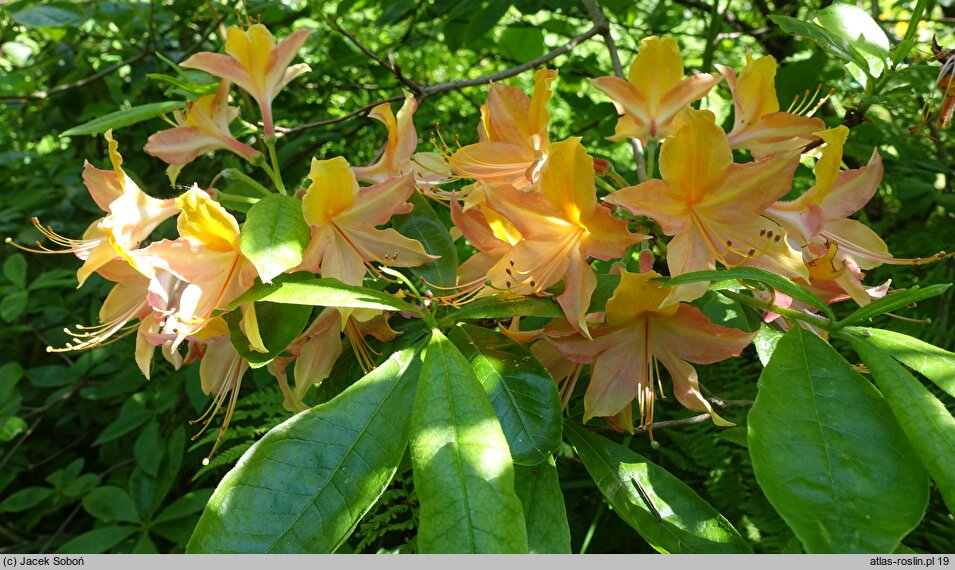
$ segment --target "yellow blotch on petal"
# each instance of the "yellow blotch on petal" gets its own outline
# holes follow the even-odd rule
[[[322,226],[326,225],[336,216],[348,209],[354,204],[358,189],[358,183],[347,161],[342,157],[337,157],[327,160],[318,160],[313,158],[308,177],[311,183],[303,199],[303,211],[306,222],[311,225]]]
[[[240,62],[247,71],[254,85],[258,88],[264,90],[267,71],[270,56],[275,46],[274,38],[265,26],[260,24],[254,24],[246,31],[234,26],[229,28],[225,45],[226,51]]]
[[[822,150],[822,155],[815,166],[816,190],[821,198],[826,192],[834,186],[838,178],[843,155],[843,149],[850,130],[842,124],[834,128],[819,132],[813,133],[824,141],[826,146]]]
[[[191,189],[176,199],[176,207],[182,211],[177,220],[177,227],[181,237],[200,242],[208,248],[215,251],[225,252],[238,251],[239,228],[235,218],[197,186],[193,185]]]
[[[638,55],[632,64],[629,71],[629,81],[647,97],[648,105],[651,115],[655,115],[658,104],[665,95],[683,79],[684,67],[677,42],[672,38],[668,37],[662,38],[651,36],[641,41]]]
[[[613,295],[606,303],[606,313],[607,323],[613,325],[629,325],[648,313],[654,313],[666,316],[674,315],[678,308],[679,304],[671,304],[661,308],[660,306],[670,293],[670,288],[650,280],[661,277],[659,273],[652,271],[645,273],[632,273],[622,270],[620,282]]]

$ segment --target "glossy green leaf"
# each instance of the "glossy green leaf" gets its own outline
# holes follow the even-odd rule
[[[772,358],[759,378],[757,399],[747,418],[749,451],[757,481],[770,502],[802,542],[806,551],[812,553],[891,552],[905,535],[919,523],[928,501],[928,478],[882,395],[828,344],[800,327],[794,327],[778,343]]]
[[[479,319],[503,319],[518,316],[527,316],[557,318],[563,316],[563,312],[558,304],[553,298],[520,296],[506,293],[475,299],[450,315],[456,320]]]
[[[526,553],[528,544],[522,506],[515,493],[513,468],[506,440],[488,398],[466,359],[440,331],[434,330],[423,357],[420,378],[412,415],[411,455],[414,472],[415,489],[420,502],[419,529],[416,541],[420,553]]]
[[[869,338],[846,334],[841,337],[847,339],[866,365],[912,446],[930,474],[950,511],[955,513],[955,420],[943,404],[917,379],[892,358],[877,344],[871,342]],[[900,488],[896,492],[901,497],[906,497]]]
[[[764,323],[760,327],[753,341],[759,360],[764,367],[768,364],[777,345],[779,340],[783,337],[784,333],[773,327]]]
[[[151,476],[156,476],[164,453],[164,441],[160,435],[157,421],[151,421],[142,431],[134,444],[133,453],[137,466]]]
[[[7,416],[5,417],[0,417],[0,442],[6,442],[10,441],[26,430],[28,426],[25,420],[17,416]]]
[[[880,299],[875,300],[868,304],[857,309],[838,323],[841,326],[861,323],[876,316],[881,315],[902,308],[919,301],[941,295],[953,285],[950,284],[937,284],[922,288],[916,285],[906,290],[890,294]]]
[[[783,293],[818,309],[830,318],[834,320],[834,315],[828,305],[812,292],[805,288],[784,277],[759,268],[751,267],[736,267],[731,269],[721,270],[707,270],[688,273],[666,279],[664,284],[671,286],[707,281],[719,281],[729,279],[739,279],[759,282],[778,290]]]
[[[53,490],[46,487],[34,487],[24,488],[12,493],[3,500],[0,504],[0,512],[5,512],[12,513],[25,511],[34,507],[52,495]]]
[[[136,532],[138,528],[131,526],[105,526],[82,534],[72,539],[57,549],[57,553],[64,554],[98,554],[106,552]]]
[[[251,367],[258,368],[266,365],[282,352],[307,327],[311,314],[311,308],[306,306],[271,302],[255,302],[254,307],[259,333],[267,352],[259,352],[253,349],[248,339],[239,326],[242,318],[242,312],[237,310],[229,313],[226,318],[232,343],[238,353],[249,362]]]
[[[866,11],[851,4],[835,3],[817,12],[816,19],[823,28],[848,42],[857,49],[884,60],[888,58],[890,46],[889,41],[885,33],[879,25]]]
[[[375,502],[390,482],[407,445],[410,416],[407,412],[413,402],[417,373],[417,360],[414,348],[397,353],[333,400],[296,415],[271,430],[249,449],[220,483],[205,509],[187,548],[190,553],[287,552],[332,553],[347,539],[360,519]]]
[[[547,371],[527,349],[499,332],[467,324],[460,324],[449,332],[448,337],[467,359],[474,373],[484,388],[500,422],[514,462],[527,465],[534,465],[546,460],[559,447],[562,432],[560,399],[553,380]]]
[[[229,304],[229,310],[251,301],[266,301],[278,303],[346,308],[362,308],[416,312],[418,308],[387,293],[367,288],[347,285],[336,279],[330,278],[315,278],[310,272],[278,276],[271,284],[258,283]]]
[[[91,515],[105,522],[140,522],[140,516],[132,499],[126,491],[118,487],[107,485],[95,489],[83,498],[82,503],[86,511]]]
[[[751,549],[728,520],[684,483],[664,469],[626,447],[615,443],[576,424],[565,422],[565,433],[599,489],[613,507],[616,514],[639,533],[653,548],[664,553],[750,553]]]
[[[869,328],[865,329],[854,329],[847,329],[847,332],[858,332],[865,337],[867,343],[876,347],[926,377],[951,396],[955,398],[955,354],[913,337],[886,330]]]
[[[277,276],[301,263],[303,254],[310,240],[310,230],[303,217],[301,200],[290,196],[271,195],[261,199],[248,210],[240,236],[240,251],[255,267],[263,283],[269,283]]]
[[[503,53],[520,63],[528,62],[544,54],[544,33],[537,26],[522,24],[509,26],[501,33],[499,44]]]
[[[813,41],[828,52],[844,60],[855,64],[864,70],[868,70],[868,64],[859,52],[845,39],[816,24],[792,17],[777,15],[768,17],[784,31],[796,35],[800,35]]]
[[[12,254],[4,262],[2,268],[3,275],[12,283],[21,289],[26,288],[27,264],[26,258],[20,254]]]
[[[116,129],[138,123],[147,120],[183,107],[185,102],[179,101],[169,101],[143,105],[110,113],[63,132],[60,136],[73,136],[99,134],[111,129]]]
[[[75,27],[82,25],[86,20],[75,8],[69,5],[47,5],[40,4],[31,6],[12,14],[12,19],[19,24],[31,28],[52,28]]]
[[[400,233],[421,243],[426,252],[440,257],[432,262],[410,268],[414,275],[440,287],[449,288],[456,286],[458,262],[456,248],[447,228],[447,224],[440,219],[425,197],[416,191],[408,201],[414,205],[414,209],[410,213],[393,217],[393,226]],[[444,294],[440,289],[433,292],[437,296]]]
[[[522,504],[527,531],[528,551],[532,553],[571,554],[569,525],[562,492],[560,486],[557,469],[552,456],[545,461],[533,466],[514,465],[515,491]]]

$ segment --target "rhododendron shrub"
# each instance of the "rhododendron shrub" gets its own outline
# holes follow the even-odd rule
[[[95,274],[115,284],[99,311],[99,323],[70,331],[73,340],[50,351],[80,352],[135,334],[134,362],[147,380],[157,366],[198,367],[198,381],[209,402],[193,430],[217,433],[205,450],[213,458],[256,369],[265,369],[279,388],[291,418],[260,437],[220,482],[189,541],[189,552],[333,552],[341,546],[398,473],[411,472],[419,508],[415,539],[418,552],[570,552],[570,537],[557,465],[571,456],[582,463],[618,516],[659,552],[750,552],[741,532],[692,488],[627,444],[697,422],[744,437],[760,488],[807,552],[893,552],[923,516],[932,484],[950,510],[955,507],[955,422],[944,400],[955,395],[955,355],[899,333],[869,326],[871,319],[943,293],[949,286],[875,282],[866,275],[881,264],[949,263],[946,252],[927,251],[922,258],[896,258],[880,235],[855,216],[874,196],[883,178],[882,149],[872,147],[869,163],[849,168],[841,162],[854,125],[828,124],[813,114],[825,100],[781,112],[776,95],[776,59],[760,54],[718,65],[719,74],[689,72],[677,39],[660,35],[643,38],[627,75],[592,77],[592,87],[619,111],[613,137],[591,144],[552,127],[548,109],[562,69],[538,68],[529,94],[503,81],[490,82],[472,136],[449,146],[433,125],[414,124],[422,92],[394,93],[402,105],[376,104],[367,115],[382,124],[380,155],[364,166],[350,156],[315,155],[303,181],[284,177],[279,152],[284,140],[274,118],[284,88],[310,72],[307,63],[294,63],[312,31],[300,30],[278,39],[262,24],[228,28],[223,52],[197,52],[181,65],[213,75],[219,85],[173,112],[173,126],[139,142],[106,129],[107,157],[91,156],[79,169],[93,202],[105,213],[75,239],[33,220],[45,239],[33,251],[74,254],[79,285]],[[729,402],[700,379],[699,367],[739,357],[754,345],[764,366],[755,402]],[[173,197],[163,180],[141,189],[123,169],[123,155],[141,150],[167,164]],[[616,144],[632,144],[639,175],[629,181],[601,154]],[[207,170],[184,182],[182,168],[210,152],[242,165]],[[728,90],[734,118],[721,124],[706,102],[713,89]],[[251,97],[260,115],[243,119],[259,131],[237,135],[238,97]],[[364,371],[355,382],[324,391],[346,359]],[[839,44],[874,58],[871,38],[848,36]],[[222,189],[223,180],[242,180],[256,195],[236,195]],[[893,71],[885,58],[863,71],[873,81]],[[823,26],[780,19],[779,26],[806,34]],[[793,183],[800,165],[815,178],[809,187]],[[719,318],[713,302],[740,318]],[[928,390],[913,370],[941,388]],[[838,26],[819,38],[841,38]]]

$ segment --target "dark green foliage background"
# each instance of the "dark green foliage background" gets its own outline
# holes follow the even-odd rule
[[[280,39],[297,27],[316,30],[299,55],[313,70],[292,84],[275,101],[277,124],[288,128],[324,120],[330,123],[286,134],[279,142],[285,180],[296,188],[312,159],[343,155],[353,164],[369,163],[384,139],[384,128],[355,111],[381,100],[402,96],[396,75],[368,58],[324,20],[330,17],[384,59],[392,55],[404,76],[426,85],[496,73],[535,58],[589,30],[593,24],[582,4],[572,0],[438,0],[250,1],[240,8],[209,0],[84,2],[20,0],[0,7],[0,234],[27,245],[40,237],[28,222],[33,215],[63,235],[78,237],[99,214],[80,179],[84,159],[105,168],[105,143],[100,136],[59,137],[67,129],[121,108],[193,96],[157,77],[177,75],[171,65],[198,51],[219,49],[223,27],[251,18],[265,23]],[[206,407],[195,366],[177,372],[156,360],[152,380],[145,381],[134,364],[132,337],[87,353],[46,353],[69,340],[62,327],[94,323],[109,284],[97,277],[76,290],[74,257],[25,255],[5,245],[0,255],[0,552],[182,552],[209,494],[235,460],[266,430],[287,418],[280,393],[264,369],[249,372],[230,431],[208,467],[200,465],[215,436],[215,428],[191,442],[199,427],[187,424]],[[952,135],[927,128],[912,136],[925,99],[932,99],[937,64],[926,62],[932,32],[948,47],[955,47],[950,25],[955,3],[934,4],[910,58],[914,65],[872,102],[867,121],[852,130],[844,161],[851,168],[862,166],[876,146],[886,162],[886,176],[878,195],[859,216],[883,237],[896,257],[917,257],[955,248],[955,190]],[[811,43],[785,34],[767,19],[771,13],[806,18],[830,1],[692,0],[645,2],[603,0],[626,67],[642,37],[669,33],[680,41],[688,71],[712,71],[714,62],[741,69],[746,53],[775,55],[781,65],[777,81],[782,108],[807,89],[836,87],[837,93],[819,112],[830,126],[838,124],[861,90],[837,61]],[[702,424],[655,432],[656,448],[642,435],[626,441],[632,449],[675,474],[716,508],[739,530],[755,552],[798,552],[802,548],[757,487],[743,438]],[[593,155],[612,160],[625,178],[636,181],[628,146],[606,142],[616,120],[615,108],[585,79],[613,73],[606,47],[598,35],[548,63],[560,70],[552,106],[552,140],[578,135]],[[570,447],[556,460],[567,504],[573,552],[652,552],[608,507]],[[417,506],[408,463],[342,551],[413,551]],[[414,118],[424,150],[436,124],[449,144],[473,142],[486,87],[475,86],[426,97]],[[901,313],[914,322],[879,317],[873,325],[913,335],[952,351],[955,346],[952,289]],[[175,196],[163,173],[165,165],[140,151],[148,136],[166,125],[154,119],[115,131],[127,172],[155,197]],[[724,399],[754,399],[760,367],[752,348],[741,358],[699,369],[702,382]],[[955,523],[933,489],[926,517],[904,544],[921,552],[955,552]],[[913,267],[880,267],[867,275],[872,285],[891,279],[896,287],[955,282],[955,263]],[[319,391],[319,401],[332,397],[361,374],[353,358],[345,356]],[[178,183],[207,185],[222,166],[223,154],[187,165]],[[879,16],[891,38],[911,13],[899,3]],[[731,120],[728,90],[722,83],[706,103],[723,120]],[[657,405],[656,421],[688,416],[672,397]],[[506,81],[529,91],[533,77],[529,71]],[[257,116],[247,97],[238,96],[244,119]],[[727,418],[745,426],[745,410],[727,410]],[[799,187],[811,185],[811,171],[801,166]],[[241,193],[243,189],[220,182],[222,190]]]

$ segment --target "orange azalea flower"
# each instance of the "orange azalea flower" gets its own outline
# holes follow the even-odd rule
[[[271,102],[290,81],[310,70],[307,64],[289,65],[312,31],[298,30],[276,45],[274,37],[264,25],[255,24],[244,30],[234,26],[229,28],[225,45],[226,55],[209,52],[202,52],[194,55],[180,65],[184,67],[198,69],[234,83],[251,95],[260,107],[266,136],[274,136]]]
[[[162,240],[136,252],[136,257],[151,267],[150,305],[163,316],[160,320],[162,333],[174,339],[170,348],[174,350],[186,336],[195,335],[210,322],[214,310],[223,308],[251,286],[257,274],[253,265],[239,251],[239,226],[234,217],[195,185],[175,201],[182,212],[176,222],[180,237],[175,240]]]
[[[606,324],[594,328],[592,341],[574,335],[552,334],[545,328],[545,338],[572,362],[592,364],[591,379],[584,398],[585,421],[595,416],[614,416],[620,414],[629,419],[630,404],[635,398],[639,404],[643,426],[652,425],[656,384],[660,381],[658,362],[669,371],[677,399],[690,410],[708,412],[715,424],[727,426],[732,424],[720,418],[700,392],[696,371],[690,363],[709,364],[739,355],[754,336],[742,331],[713,324],[700,310],[685,303],[667,304],[666,299],[669,295],[667,288],[649,280],[661,276],[654,272],[639,274],[622,271],[620,283],[606,306]]]
[[[407,200],[414,191],[412,174],[408,174],[368,187],[360,187],[345,158],[337,157],[329,160],[313,159],[308,177],[311,183],[303,198],[303,211],[306,222],[311,226],[312,236],[300,267],[315,272],[321,272],[321,276],[336,278],[347,284],[361,285],[367,266],[375,270],[371,263],[400,267],[409,267],[423,264],[437,258],[426,253],[419,242],[405,237],[392,228],[376,230],[376,226],[387,223],[398,209],[407,210]]]
[[[77,272],[78,286],[82,286],[86,279],[112,261],[122,258],[138,269],[136,259],[130,254],[160,223],[178,212],[174,199],[162,200],[153,198],[143,192],[122,169],[123,158],[118,151],[118,145],[109,129],[105,134],[113,170],[104,170],[93,167],[89,162],[84,163],[83,180],[94,201],[107,215],[93,222],[79,240],[63,237],[48,227],[41,226],[35,217],[32,222],[46,238],[65,249],[52,250],[37,243],[39,249],[20,248],[35,253],[72,253],[85,262]],[[8,237],[7,243],[12,243]]]
[[[550,85],[557,76],[556,70],[542,69],[535,72],[535,88],[531,98],[520,90],[498,83],[491,83],[487,104],[481,107],[482,119],[478,132],[481,142],[460,148],[450,158],[451,169],[461,177],[474,179],[486,184],[511,185],[517,188],[526,188],[537,181],[541,168],[548,155],[549,140],[547,132],[550,116],[545,107],[552,95]]]
[[[777,67],[775,59],[768,55],[754,60],[747,55],[747,65],[737,78],[735,71],[729,67],[717,66],[726,78],[733,96],[735,113],[734,127],[728,136],[731,147],[748,149],[758,158],[773,152],[800,149],[816,139],[813,133],[824,129],[825,125],[820,119],[787,112],[780,112],[774,81]]]
[[[757,162],[734,164],[731,150],[725,134],[715,123],[712,112],[687,109],[673,123],[674,132],[662,145],[659,164],[662,180],[655,179],[620,190],[604,198],[609,203],[625,207],[635,214],[648,216],[659,222],[664,234],[676,237],[668,244],[667,261],[671,276],[714,268],[717,261],[728,267],[746,264],[762,267],[786,276],[809,278],[800,253],[792,249],[779,225],[763,217],[763,213],[780,197],[788,192],[800,153],[778,153]],[[705,291],[706,283],[687,285],[682,290],[683,300],[689,300]]]
[[[722,78],[711,74],[697,74],[684,78],[684,68],[678,45],[674,39],[652,36],[642,40],[638,54],[629,70],[629,81],[613,76],[595,78],[590,81],[612,99],[620,115],[614,134],[610,139],[617,141],[627,138],[637,138],[646,143],[648,139],[661,139],[669,135],[672,118],[691,103],[704,97]]]
[[[392,111],[390,103],[383,103],[373,108],[368,116],[385,124],[388,131],[388,139],[382,155],[378,161],[369,166],[352,168],[357,180],[370,183],[380,183],[397,176],[413,172],[417,183],[424,186],[429,186],[446,180],[451,174],[450,169],[442,156],[432,152],[415,153],[419,141],[413,121],[413,115],[417,107],[414,97],[409,93],[405,93],[405,100],[396,117]]]
[[[485,203],[464,211],[456,199],[452,199],[450,203],[452,221],[455,227],[472,246],[479,250],[458,267],[458,282],[462,287],[476,282],[484,283],[488,271],[522,239],[519,231],[506,219],[496,212],[487,207]]]
[[[250,161],[261,155],[258,151],[234,138],[229,129],[229,124],[238,114],[239,108],[228,106],[229,81],[222,81],[217,93],[203,96],[196,100],[188,103],[184,111],[173,111],[178,127],[161,131],[150,136],[144,150],[149,154],[157,157],[169,164],[180,167],[191,162],[200,155],[219,149],[227,149]]]
[[[595,190],[593,161],[580,143],[579,137],[552,144],[550,156],[541,172],[539,191],[527,193],[511,188],[501,187],[487,189],[487,205],[505,217],[523,236],[489,271],[487,276],[493,287],[522,295],[539,294],[563,279],[565,287],[557,299],[571,324],[584,335],[588,335],[585,315],[597,280],[586,260],[590,257],[606,260],[621,257],[628,247],[646,237],[628,232],[626,222],[614,218],[610,211],[597,203]]]

